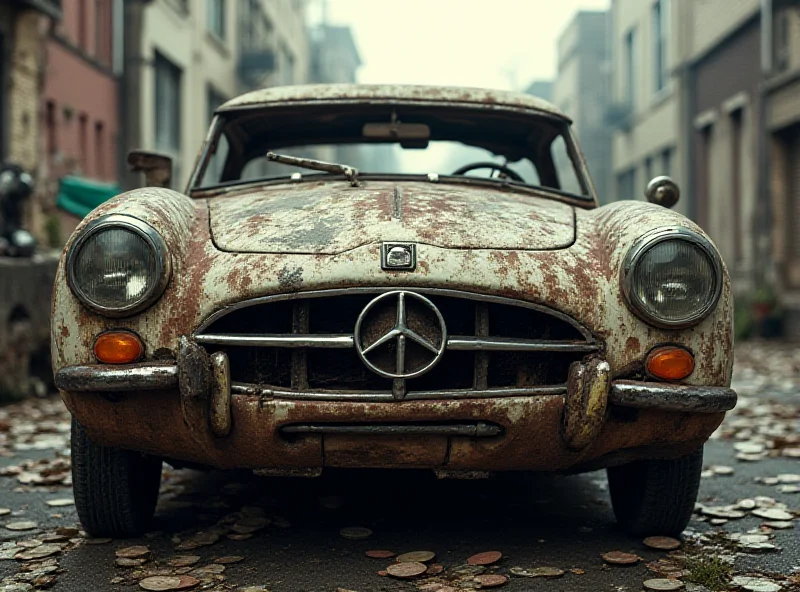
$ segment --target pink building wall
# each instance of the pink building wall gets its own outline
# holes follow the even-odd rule
[[[54,181],[64,174],[76,174],[99,181],[113,182],[117,181],[118,83],[111,69],[112,57],[112,0],[62,0],[63,20],[54,30],[48,43],[45,76],[42,130],[50,180]]]

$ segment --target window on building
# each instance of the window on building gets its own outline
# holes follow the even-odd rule
[[[156,149],[174,157],[179,156],[181,127],[180,123],[181,103],[181,69],[156,52],[154,63],[155,79],[155,137]],[[177,167],[178,163],[176,160],[173,178],[178,179]]]
[[[83,174],[88,174],[89,163],[88,134],[88,116],[82,113],[79,117],[79,151],[80,149],[79,158],[80,166]]]
[[[653,161],[653,157],[646,157],[644,166],[645,174],[645,179],[648,183],[654,176]]]
[[[743,164],[742,151],[743,144],[742,140],[743,124],[742,110],[738,109],[730,114],[731,130],[731,164],[730,168],[731,182],[731,201],[734,235],[738,237],[742,236],[741,218],[742,196],[742,189],[741,176]],[[742,241],[738,239],[734,241],[734,256],[735,262],[740,263],[743,257]]]
[[[624,40],[624,79],[623,98],[630,108],[633,109],[635,105],[636,91],[636,31],[634,27],[627,33]]]
[[[85,51],[88,51],[88,8],[87,6],[88,0],[78,0],[77,9],[77,43],[79,48]]]
[[[213,34],[219,38],[225,40],[225,0],[206,0],[207,4],[207,29]]]
[[[52,156],[56,154],[57,150],[56,109],[54,101],[48,101],[46,104],[45,114],[46,136],[46,147],[47,155],[52,158]]]
[[[656,0],[652,7],[653,15],[653,31],[654,49],[653,53],[654,91],[656,92],[660,91],[666,87],[669,79],[669,0]]]
[[[295,59],[289,48],[285,44],[281,44],[281,49],[280,80],[281,85],[290,85],[294,83],[294,77]]]
[[[103,65],[109,66],[111,62],[111,19],[110,0],[95,0],[95,57]]]
[[[107,174],[105,166],[105,155],[107,148],[105,144],[104,130],[104,126],[102,122],[96,122],[94,127],[95,161],[95,171],[97,179],[105,179]]]
[[[635,168],[631,168],[617,176],[617,197],[621,200],[632,200],[636,198],[635,183]]]
[[[775,12],[775,17],[773,25],[774,42],[773,43],[773,67],[776,72],[782,72],[787,70],[789,66],[790,48],[790,19],[788,9],[782,9]]]
[[[662,166],[661,175],[670,176],[672,175],[672,150],[669,148],[667,148],[662,151],[661,157],[662,159]]]

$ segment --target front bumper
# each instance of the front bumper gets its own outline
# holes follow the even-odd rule
[[[736,402],[736,393],[727,387],[703,387],[619,380],[611,381],[609,364],[597,357],[572,366],[567,385],[543,388],[511,389],[476,392],[416,393],[416,398],[386,402],[383,393],[353,395],[344,399],[329,393],[302,393],[264,390],[230,382],[224,357],[195,357],[190,347],[176,362],[116,366],[90,365],[65,367],[56,372],[56,383],[70,410],[96,443],[138,450],[165,457],[223,468],[275,469],[286,472],[318,470],[322,467],[429,468],[457,471],[534,470],[558,471],[587,470],[643,458],[679,456],[701,447]]]
[[[611,383],[608,395],[608,404],[624,407],[693,413],[719,413],[733,409],[737,400],[736,391],[727,387],[703,386],[690,386],[676,384],[619,380]],[[72,392],[97,392],[110,393],[133,392],[148,390],[170,390],[179,388],[179,374],[177,363],[154,363],[113,366],[109,365],[82,365],[65,367],[55,373],[55,384],[60,390]],[[494,395],[484,392],[480,398],[512,397],[526,394],[523,389],[497,390]],[[540,389],[530,389],[530,395],[567,395],[567,386],[549,388],[546,394]],[[278,398],[293,398],[289,392],[261,390],[261,394]],[[247,394],[249,388],[234,384],[231,389]],[[317,400],[325,400],[325,396],[312,397]],[[362,398],[359,394],[354,400]]]

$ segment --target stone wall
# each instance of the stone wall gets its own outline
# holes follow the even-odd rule
[[[35,256],[30,260],[0,257],[0,400],[12,398],[33,392],[52,383],[50,364],[50,328],[51,294],[59,257],[58,253]]]

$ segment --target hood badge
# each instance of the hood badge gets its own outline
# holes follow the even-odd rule
[[[381,266],[383,270],[392,271],[413,271],[416,267],[416,245],[412,243],[385,242],[381,246]]]

